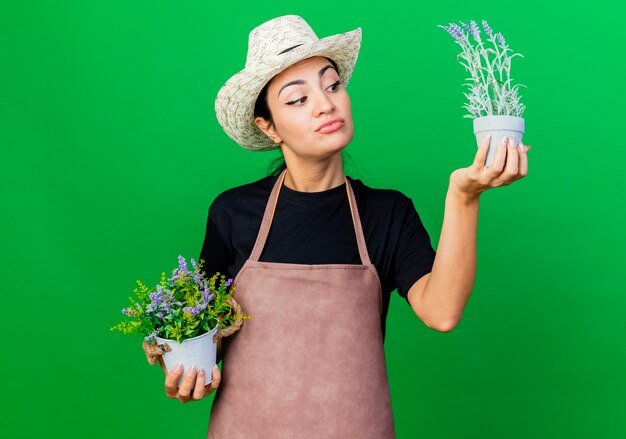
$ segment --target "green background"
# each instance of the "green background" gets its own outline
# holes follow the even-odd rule
[[[513,59],[512,73],[527,107],[524,143],[531,145],[529,175],[511,185],[487,191],[481,198],[476,283],[461,323],[449,334],[429,330],[394,291],[385,346],[398,438],[479,438],[626,437],[626,361],[624,310],[625,219],[623,170],[626,143],[623,138],[626,4],[622,1],[568,2],[437,2],[431,6],[416,2],[186,2],[92,0],[55,2],[3,2],[0,11],[0,174],[2,298],[2,437],[205,437],[212,397],[184,405],[164,397],[162,370],[147,364],[138,338],[110,332],[138,279],[154,285],[162,272],[175,268],[177,255],[199,257],[209,203],[223,190],[261,178],[277,152],[252,153],[231,142],[214,118],[214,98],[221,85],[244,66],[249,31],[266,20],[285,14],[301,14],[321,37],[363,27],[362,49],[349,87],[356,133],[347,150],[354,159],[347,173],[373,187],[396,188],[412,198],[436,248],[439,240],[449,174],[455,169],[471,165],[476,149],[471,120],[463,117],[465,71],[455,59],[459,48],[438,24],[486,18],[496,32],[501,31],[514,51],[526,57]]]

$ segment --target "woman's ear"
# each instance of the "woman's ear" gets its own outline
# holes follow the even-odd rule
[[[281,140],[280,136],[276,133],[274,125],[269,121],[264,118],[259,116],[255,118],[255,123],[274,143],[280,144],[282,140]]]

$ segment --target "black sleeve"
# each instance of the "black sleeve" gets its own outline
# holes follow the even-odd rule
[[[394,275],[398,293],[408,301],[408,291],[413,285],[417,281],[425,275],[431,272],[436,253],[431,244],[429,235],[424,227],[411,199],[407,197],[407,204],[395,256],[394,265],[395,266]]]
[[[204,260],[203,269],[208,279],[218,272],[225,275],[227,278],[231,277],[228,271],[228,267],[232,258],[232,250],[223,236],[223,231],[220,231],[215,220],[214,204],[209,208],[204,241],[200,255],[200,259]]]

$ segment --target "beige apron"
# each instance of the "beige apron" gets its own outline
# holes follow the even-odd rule
[[[252,316],[236,334],[223,340],[222,378],[211,408],[207,439],[298,438],[386,439],[395,437],[394,426],[381,328],[382,298],[381,284],[376,270],[369,258],[353,190],[346,177],[346,187],[362,264],[296,264],[258,261],[269,232],[278,196],[286,171],[282,171],[272,189],[253,251],[234,280],[235,297],[245,313]]]

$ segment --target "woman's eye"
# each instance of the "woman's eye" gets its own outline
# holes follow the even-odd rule
[[[335,91],[338,89],[341,82],[341,80],[339,80],[329,86],[328,88],[334,87],[336,87],[332,90]]]
[[[306,96],[303,97],[293,101],[287,102],[287,105],[293,105],[299,102],[301,102],[302,105],[307,98]]]
[[[294,105],[298,104],[298,106],[304,104],[307,98],[308,97],[304,96],[303,97],[296,100],[290,101],[285,104],[290,105]],[[330,85],[327,89],[333,89],[330,91],[334,92],[338,90],[340,83],[341,85],[341,80],[339,80],[334,83]]]

